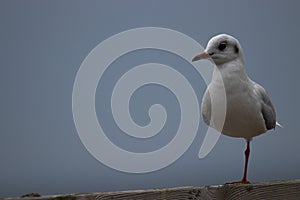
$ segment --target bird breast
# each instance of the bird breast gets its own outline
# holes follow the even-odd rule
[[[216,129],[225,135],[233,137],[241,137],[249,139],[267,131],[263,123],[263,119],[260,108],[259,101],[257,101],[256,95],[253,91],[252,84],[249,84],[250,80],[244,80],[240,79],[240,76],[236,77],[231,75],[230,81],[226,79],[229,77],[223,77],[222,83],[225,85],[221,84],[220,80],[213,80],[208,87],[203,98],[201,108],[204,121],[211,127]],[[226,101],[225,117],[223,126],[221,129],[216,127],[211,122],[222,113],[215,112],[215,116],[213,116],[211,111],[212,107],[217,107],[219,103],[225,103],[221,101]],[[226,95],[224,98],[224,86]],[[223,113],[225,111],[219,110]],[[212,97],[214,99],[212,102]]]

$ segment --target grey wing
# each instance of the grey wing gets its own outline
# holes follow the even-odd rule
[[[262,100],[261,103],[261,109],[262,115],[264,119],[267,130],[274,129],[276,125],[276,114],[275,109],[267,93],[263,87],[257,84],[255,86],[258,91],[259,94]]]
[[[201,107],[201,111],[203,119],[204,122],[208,125],[210,125],[211,115],[211,100],[209,92],[209,89],[207,89],[203,97]]]

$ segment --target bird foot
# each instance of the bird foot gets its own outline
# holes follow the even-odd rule
[[[227,184],[250,184],[250,182],[246,180],[242,180],[240,181],[234,182],[224,183]]]

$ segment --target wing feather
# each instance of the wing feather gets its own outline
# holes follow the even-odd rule
[[[255,88],[257,92],[258,90],[258,94],[261,98],[261,111],[265,124],[267,130],[274,129],[276,125],[276,113],[273,105],[267,93],[263,87],[258,84],[255,83]]]

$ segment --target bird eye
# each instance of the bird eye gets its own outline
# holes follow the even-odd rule
[[[219,50],[222,51],[227,47],[227,42],[221,42],[218,47]]]

